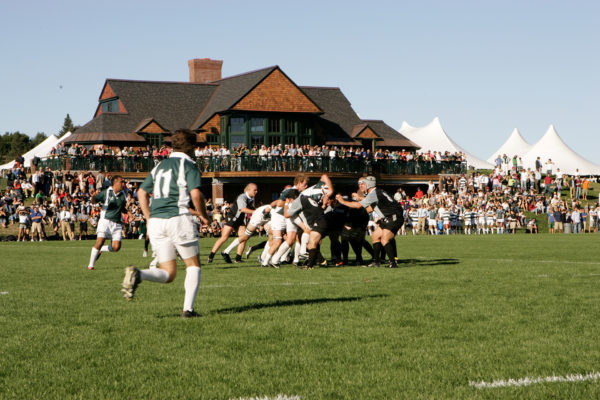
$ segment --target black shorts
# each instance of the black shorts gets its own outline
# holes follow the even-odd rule
[[[402,215],[394,215],[383,218],[379,223],[379,226],[383,229],[389,230],[395,234],[398,232],[404,223],[404,219]]]
[[[320,218],[312,224],[310,226],[311,231],[314,231],[320,233],[322,237],[326,236],[328,230],[328,226],[327,221],[323,216],[322,218]]]
[[[366,227],[365,229],[361,228],[356,228],[348,229],[344,228],[341,232],[341,239],[347,241],[359,241],[363,240],[366,234]]]
[[[241,216],[237,218],[235,218],[227,219],[225,223],[226,226],[229,226],[235,229],[239,228],[240,226],[244,226],[245,224],[244,218],[245,217]]]
[[[80,222],[80,231],[83,231],[87,232],[88,228],[87,222]]]

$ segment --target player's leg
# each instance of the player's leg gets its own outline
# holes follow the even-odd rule
[[[234,228],[232,225],[225,224],[224,226],[220,237],[215,243],[208,258],[208,263],[209,263],[213,262],[214,256],[219,249],[226,241],[229,237]]]
[[[389,268],[397,268],[397,264],[395,259],[396,257],[396,253],[395,232],[387,228],[382,228],[381,244],[384,248],[389,260]]]
[[[101,249],[104,243],[105,239],[104,234],[105,236],[105,233],[98,230],[96,242],[95,243],[91,250],[90,259],[88,266],[88,270],[92,270],[95,268],[95,264],[101,254]]]
[[[381,240],[382,232],[381,227],[377,226],[371,235],[373,251],[373,262],[368,267],[379,267],[381,260],[380,256],[382,248]]]

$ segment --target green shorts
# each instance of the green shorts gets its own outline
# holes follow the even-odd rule
[[[555,225],[555,222],[549,222],[549,227],[550,229],[554,229]]]

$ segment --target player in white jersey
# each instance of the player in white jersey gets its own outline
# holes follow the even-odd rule
[[[436,208],[432,205],[430,207],[429,205],[428,216],[428,226],[429,234],[434,235],[436,234],[437,216],[437,212]]]
[[[472,212],[471,208],[467,208],[463,215],[464,225],[465,234],[471,235],[469,234],[471,234]]]
[[[487,233],[485,227],[485,212],[483,208],[479,207],[477,211],[477,228],[478,234],[483,234]]]
[[[491,234],[493,234],[495,223],[495,211],[493,206],[491,206],[487,209],[486,214],[486,233],[488,233],[488,229]]]
[[[246,226],[243,234],[239,236],[233,241],[230,244],[222,253],[229,255],[230,251],[237,247],[238,248],[234,262],[240,264],[242,255],[240,249],[243,251],[244,246],[240,246],[240,244],[245,244],[249,238],[257,232],[258,228],[265,225],[270,222],[272,209],[270,204],[259,207],[254,210],[250,219]]]

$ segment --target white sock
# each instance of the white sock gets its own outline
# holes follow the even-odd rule
[[[281,258],[285,252],[289,250],[289,245],[284,241],[279,247],[278,249],[271,259],[273,264],[276,264],[280,262]]]
[[[194,311],[194,304],[199,287],[201,279],[201,268],[196,266],[186,267],[186,275],[184,284],[185,292],[183,311]]]
[[[272,255],[267,252],[266,254],[262,256],[262,266],[266,266],[268,265],[270,260],[272,256]]]
[[[140,270],[140,274],[141,280],[145,281],[149,281],[161,283],[166,283],[169,278],[169,274],[166,270],[159,268],[152,268],[150,269]]]
[[[270,248],[268,240],[261,254],[261,262],[263,261],[268,254]]]
[[[231,251],[232,250],[239,245],[239,240],[237,237],[224,251],[224,253],[229,254]]]
[[[301,254],[306,254],[307,252],[307,246],[309,239],[309,234],[305,233],[303,233],[301,237]]]
[[[101,252],[93,247],[92,248],[90,257],[90,261],[89,265],[90,267],[94,267],[96,261],[99,253]]]
[[[299,243],[297,241],[294,247],[294,257],[293,261],[294,263],[298,263],[299,261],[299,256],[301,253],[301,247]]]
[[[110,243],[107,247],[107,245],[102,246],[101,249],[102,252],[113,252],[112,246]]]

